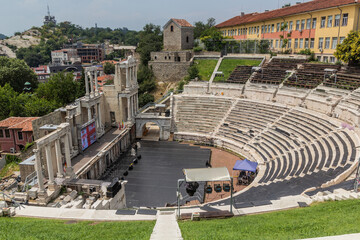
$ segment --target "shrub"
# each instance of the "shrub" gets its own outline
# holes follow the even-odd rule
[[[201,52],[203,49],[199,46],[196,47],[195,48],[194,46],[193,51],[197,53],[197,52]]]
[[[13,163],[17,163],[21,162],[21,159],[16,156],[12,155],[6,155],[5,160],[6,160],[6,164]]]

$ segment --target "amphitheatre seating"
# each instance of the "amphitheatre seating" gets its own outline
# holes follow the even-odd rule
[[[231,111],[229,115],[225,120],[224,124],[219,129],[218,135],[238,142],[244,145],[251,139],[260,132],[267,127],[267,125],[273,122],[285,112],[288,109],[284,107],[280,107],[273,105],[261,103],[257,103],[246,101],[239,101],[236,105]]]
[[[227,81],[236,83],[245,84],[251,75],[252,71],[252,66],[237,66],[234,70],[230,75]]]
[[[360,108],[360,91],[353,91],[349,96],[349,97],[342,100],[341,101],[338,106],[341,106],[346,109],[348,108],[351,109],[358,111]]]
[[[289,70],[293,70],[297,68],[297,65],[302,63],[306,60],[298,59],[290,59],[272,58],[270,62],[265,65],[260,72],[257,72],[251,82],[254,83],[258,83],[273,84],[277,85],[281,84],[284,79],[285,79],[287,75],[286,71]]]
[[[192,132],[208,134],[212,133],[216,127],[218,125],[229,109],[232,103],[230,99],[221,98],[213,97],[196,97],[184,96],[177,99],[178,108],[176,118],[177,132]]]
[[[354,90],[360,87],[360,77],[358,74],[338,73],[335,75],[333,75],[327,78],[326,79],[324,83],[325,87],[326,86],[337,88],[350,90]]]
[[[316,87],[324,81],[325,68],[326,69],[334,69],[337,71],[341,69],[338,65],[324,64],[318,64],[304,63],[303,65],[302,63],[302,68],[298,69],[296,73],[294,74],[284,82],[284,85],[294,87],[312,89]]]

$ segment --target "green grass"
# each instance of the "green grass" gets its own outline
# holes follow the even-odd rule
[[[67,224],[67,221],[61,220],[36,219],[28,218],[0,218],[0,239],[5,239],[9,240],[16,239],[24,239],[28,240],[43,239],[45,240],[50,239],[61,239],[65,240],[76,239],[125,239],[132,239],[136,240],[141,239],[149,239],[156,221],[142,221],[120,222],[95,222],[84,221]]]
[[[18,163],[14,162],[10,162],[5,165],[3,169],[1,169],[0,174],[0,179],[3,178],[7,177],[13,174],[14,171],[19,171],[19,167]]]
[[[294,239],[308,238],[355,233],[360,232],[360,200],[347,200],[345,201],[328,202],[320,204],[315,204],[310,207],[257,215],[234,217],[229,219],[209,220],[202,220],[198,222],[186,221],[180,221],[179,224],[184,240],[194,239],[199,240],[204,239],[206,240],[219,239],[223,240],[228,239]]]
[[[209,81],[214,70],[218,60],[214,59],[199,59],[194,61],[199,71],[199,75],[201,80]]]
[[[236,67],[240,65],[257,66],[261,63],[261,60],[242,59],[223,59],[223,60],[218,70],[218,71],[222,71],[224,75],[224,80],[227,80]],[[222,78],[218,77],[217,77],[213,80],[218,81],[223,80]]]

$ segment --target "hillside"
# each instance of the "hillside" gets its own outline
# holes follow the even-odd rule
[[[0,40],[4,39],[8,36],[4,36],[6,35],[0,33]]]

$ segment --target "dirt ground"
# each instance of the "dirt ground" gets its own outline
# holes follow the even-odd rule
[[[234,189],[234,193],[238,192],[246,187],[245,185],[237,185],[237,176],[239,175],[239,171],[232,170],[234,165],[237,160],[242,160],[244,159],[229,152],[224,150],[212,147],[201,146],[199,147],[204,148],[211,149],[212,153],[211,158],[211,164],[213,168],[220,167],[227,167],[228,170],[230,174],[234,179],[233,178]],[[226,192],[222,191],[218,193],[214,191],[214,186],[216,184],[220,184],[222,187],[224,183],[226,184],[230,184],[230,182],[210,182],[206,185],[208,185],[212,186],[213,190],[212,194],[205,194],[205,203],[223,199],[224,198],[226,198],[230,196],[230,192]],[[185,143],[188,144],[190,143]],[[192,145],[194,144],[189,144]]]

